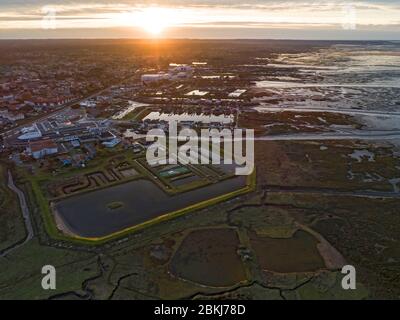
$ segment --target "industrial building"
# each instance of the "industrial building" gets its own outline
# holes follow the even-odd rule
[[[170,64],[169,66],[168,73],[162,72],[161,72],[154,74],[145,74],[141,76],[141,80],[143,84],[146,84],[159,82],[165,80],[177,81],[180,80],[190,79],[193,77],[193,73],[194,71],[193,67],[185,64]]]
[[[38,159],[44,158],[46,156],[56,154],[58,153],[58,149],[57,145],[53,140],[49,139],[45,140],[41,140],[33,142],[30,142],[28,148],[27,152],[32,155],[33,158]]]

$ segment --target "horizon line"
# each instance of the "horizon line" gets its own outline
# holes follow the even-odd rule
[[[44,41],[42,40],[51,41],[55,41],[64,40],[68,41],[75,40],[73,41],[82,40],[107,40],[111,41],[120,40],[127,40],[150,41],[174,41],[178,40],[189,41],[251,41],[308,41],[343,42],[400,42],[400,39],[336,39],[309,39],[305,38],[301,39],[291,38],[189,38],[191,37],[183,38],[179,37],[173,38],[151,38],[129,37],[117,37],[113,38],[107,37],[104,38],[100,37],[74,38],[75,37],[57,38],[27,38],[23,37],[19,38],[1,38],[0,36],[0,41]]]

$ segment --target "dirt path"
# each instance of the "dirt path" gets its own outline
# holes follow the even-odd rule
[[[27,243],[34,237],[34,234],[30,214],[29,210],[24,193],[19,189],[18,189],[15,184],[10,170],[8,173],[8,187],[17,194],[19,201],[21,210],[25,224],[26,232],[27,230],[27,235],[25,239],[17,243],[4,251],[0,255],[0,257],[4,257]]]
[[[304,187],[298,186],[300,187],[279,186],[273,185],[275,186],[268,185],[266,188],[267,193],[285,193],[314,194],[334,195],[339,196],[348,196],[366,198],[383,198],[387,199],[400,198],[400,193],[393,192],[377,191],[357,190],[353,191],[343,191],[338,189],[328,188],[308,187]]]

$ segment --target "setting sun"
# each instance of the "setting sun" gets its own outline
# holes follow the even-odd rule
[[[181,10],[177,9],[166,8],[158,7],[149,7],[145,8],[138,9],[128,13],[119,14],[116,18],[116,20],[124,25],[134,26],[143,30],[147,33],[153,36],[158,36],[170,27],[179,24],[182,20],[182,14]]]
[[[135,15],[135,24],[143,29],[147,32],[153,35],[160,35],[171,23],[170,18],[170,14],[167,9],[159,8],[147,8],[140,12]]]

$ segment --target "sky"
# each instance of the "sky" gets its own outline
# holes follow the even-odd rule
[[[400,0],[327,1],[299,0],[286,1],[268,0],[116,0],[104,0],[96,1],[90,0],[72,1],[50,0],[0,0],[0,39],[29,38],[206,38],[289,39],[400,40]]]

